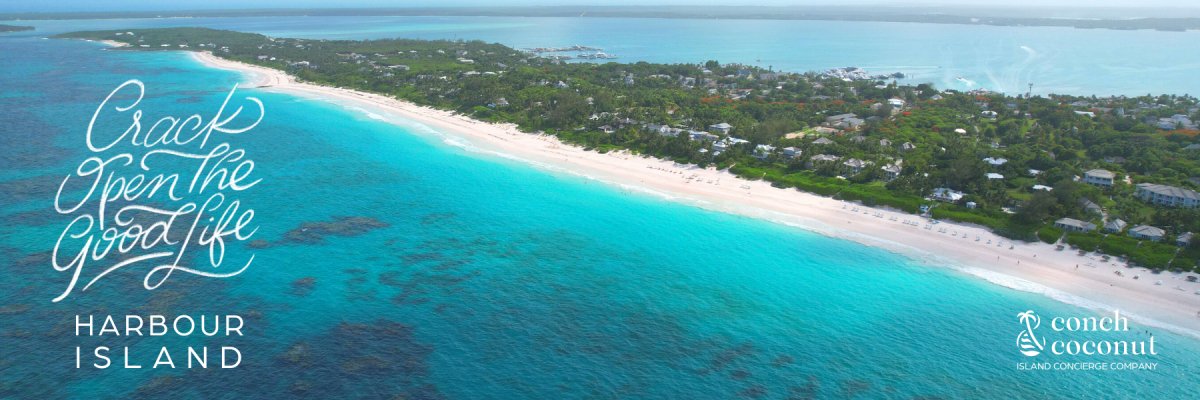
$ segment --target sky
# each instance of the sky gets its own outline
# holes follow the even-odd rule
[[[174,0],[170,1],[154,0],[56,0],[48,1],[26,0],[0,0],[0,12],[56,12],[79,11],[140,11],[267,8],[368,7],[423,7],[480,6],[611,5],[730,5],[793,6],[816,5],[882,5],[895,7],[909,5],[932,5],[996,7],[1000,5],[1016,7],[1130,7],[1134,8],[1159,7],[1200,8],[1200,3],[1195,0],[1003,0],[863,0],[515,0],[511,1],[467,0],[425,0],[407,1],[385,0],[352,0],[340,1],[318,0]]]

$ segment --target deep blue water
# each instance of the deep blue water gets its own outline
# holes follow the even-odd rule
[[[875,22],[579,18],[451,17],[263,17],[259,18],[191,18],[73,21],[20,21],[38,27],[42,34],[67,30],[177,26],[200,26],[262,33],[273,36],[336,39],[405,38],[486,40],[519,48],[568,46],[577,44],[597,46],[627,62],[641,61],[679,63],[695,63],[711,60],[744,63],[794,72],[821,71],[836,67],[859,66],[875,73],[904,72],[910,83],[932,83],[943,90],[984,88],[1011,94],[1025,93],[1032,82],[1034,92],[1086,95],[1200,94],[1200,32],[1120,31],[1046,27],[1004,27]]]
[[[261,184],[237,196],[257,213],[259,249],[232,242],[226,256],[233,264],[253,253],[256,260],[244,274],[223,281],[176,275],[155,292],[140,288],[149,266],[133,265],[56,304],[69,277],[50,268],[48,252],[69,218],[51,210],[57,183],[88,155],[82,139],[88,120],[103,97],[128,78],[146,82],[146,116],[211,114],[238,76],[201,67],[184,54],[106,52],[97,44],[20,36],[0,37],[0,109],[0,227],[0,289],[0,398],[171,397],[184,398],[310,397],[391,398],[871,398],[1190,397],[1196,394],[1200,347],[1195,340],[1153,329],[1161,355],[1150,357],[1039,358],[1035,360],[1159,362],[1158,371],[1018,371],[1015,364],[1032,360],[1016,352],[1017,313],[1031,308],[1046,316],[1096,315],[1034,294],[1014,291],[878,249],[765,222],[696,209],[444,145],[438,136],[373,120],[360,111],[279,94],[241,90],[262,99],[268,112],[261,125],[247,134],[225,138],[256,161]],[[240,314],[247,320],[244,338],[91,338],[74,336],[75,314],[157,314]],[[150,365],[158,347],[204,346],[236,345],[245,356],[239,369],[74,369],[75,347],[130,346],[137,364]],[[1099,338],[1145,340],[1147,328],[1135,324],[1132,330]]]

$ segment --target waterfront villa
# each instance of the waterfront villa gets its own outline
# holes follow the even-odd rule
[[[935,188],[932,193],[931,198],[935,200],[949,202],[954,203],[960,201],[964,197],[964,193],[947,188]]]
[[[766,159],[775,149],[776,147],[765,144],[758,144],[753,152],[753,156],[761,160]]]
[[[823,154],[819,154],[810,158],[808,164],[808,168],[813,168],[820,165],[834,162],[838,161],[841,157],[834,155]]]
[[[852,158],[842,163],[850,169],[851,174],[857,174],[861,172],[870,162],[861,160],[856,158]]]
[[[1089,222],[1082,221],[1071,218],[1061,218],[1055,222],[1054,226],[1065,231],[1076,232],[1090,232],[1096,230],[1096,225]]]
[[[1129,235],[1134,238],[1153,241],[1157,242],[1162,240],[1165,234],[1165,231],[1156,227],[1145,225],[1139,225],[1129,229]]]
[[[1113,233],[1118,233],[1125,229],[1127,223],[1123,220],[1118,218],[1118,219],[1111,220],[1105,223],[1103,228],[1104,232]]]
[[[1136,196],[1146,202],[1153,204],[1174,207],[1178,207],[1193,208],[1200,204],[1200,194],[1192,190],[1173,186],[1148,183],[1136,184]]]
[[[1193,238],[1193,232],[1186,232],[1179,235],[1176,239],[1176,244],[1181,247],[1185,247],[1189,245]]]
[[[902,166],[895,164],[889,164],[882,167],[881,168],[884,173],[884,177],[886,181],[890,181],[898,178],[902,170]]]
[[[1094,169],[1085,172],[1083,180],[1085,183],[1097,186],[1109,188],[1113,186],[1115,175],[1113,172],[1102,169]]]

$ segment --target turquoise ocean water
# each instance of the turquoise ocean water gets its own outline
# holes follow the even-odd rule
[[[1135,324],[1131,331],[1104,337],[1143,341],[1153,331],[1161,354],[1149,358],[1061,357],[1060,361],[1150,361],[1160,363],[1156,371],[1018,371],[1015,365],[1032,360],[1017,353],[1018,312],[1033,309],[1044,315],[1096,315],[1091,311],[989,284],[938,265],[928,265],[881,250],[765,222],[701,210],[463,150],[424,130],[381,123],[360,111],[291,96],[243,90],[262,99],[268,112],[259,128],[230,140],[254,159],[263,182],[239,197],[257,212],[259,249],[232,243],[226,256],[233,262],[255,253],[251,269],[233,279],[209,280],[177,275],[156,292],[140,289],[146,267],[122,269],[89,290],[52,304],[68,279],[48,266],[49,251],[68,220],[50,209],[58,182],[84,158],[83,131],[98,102],[121,82],[136,77],[147,85],[143,108],[150,115],[210,114],[239,77],[201,67],[184,54],[109,52],[92,43],[40,39],[40,33],[0,36],[0,110],[0,227],[0,394],[0,398],[172,397],[179,398],[317,397],[386,398],[696,398],[1190,398],[1199,390],[1200,347],[1195,340]],[[92,338],[73,335],[75,314],[240,314],[247,319],[244,338]],[[141,365],[150,365],[157,347],[236,345],[244,355],[239,369],[74,369],[74,351],[99,346],[129,347]],[[123,26],[129,21],[82,21],[76,27]]]

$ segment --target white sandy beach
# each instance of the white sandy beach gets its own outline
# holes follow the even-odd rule
[[[1013,243],[982,228],[947,222],[933,224],[921,217],[895,211],[871,208],[789,189],[772,188],[767,182],[744,180],[726,172],[688,166],[622,152],[602,154],[567,145],[551,136],[522,133],[513,126],[488,123],[384,96],[298,82],[282,71],[222,59],[209,53],[192,52],[196,60],[210,67],[243,72],[251,86],[334,102],[341,105],[362,108],[396,122],[409,121],[469,141],[472,148],[524,161],[541,168],[581,175],[629,190],[643,191],[704,208],[779,222],[895,251],[941,266],[947,265],[1006,287],[1045,294],[1056,299],[1094,309],[1116,309],[1144,323],[1200,338],[1200,283],[1186,282],[1183,275],[1169,273],[1155,274],[1140,268],[1129,269],[1114,260],[1105,264],[1097,255],[1080,256],[1074,250],[1057,251],[1054,246],[1041,243]],[[1018,329],[1016,313],[1026,310],[1012,310],[1014,333]]]

